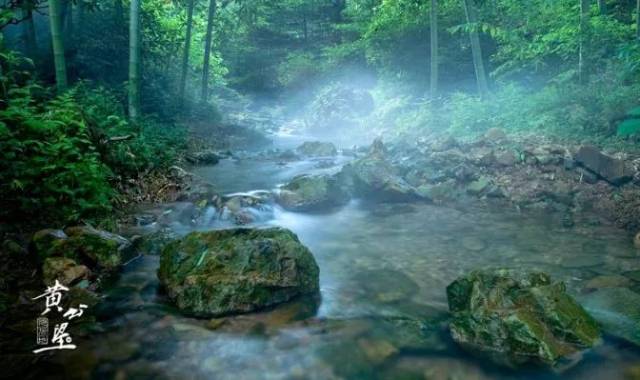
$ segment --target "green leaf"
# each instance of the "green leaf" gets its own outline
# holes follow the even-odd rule
[[[617,136],[627,136],[634,135],[640,133],[640,119],[627,119],[618,125],[617,132]]]

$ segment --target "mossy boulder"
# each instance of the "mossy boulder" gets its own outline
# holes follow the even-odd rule
[[[39,256],[42,261],[50,257],[67,257],[84,264],[91,268],[110,271],[119,267],[127,257],[133,254],[132,245],[128,240],[121,236],[87,226],[68,227],[65,231],[48,229],[39,231],[32,236],[31,249]]]
[[[278,194],[277,199],[278,203],[286,209],[294,211],[321,211],[341,206],[347,203],[350,197],[348,189],[338,175],[302,175],[293,178],[290,182],[281,188]]]
[[[170,299],[186,314],[202,317],[207,317],[249,312],[288,301],[299,295],[317,293],[319,288],[319,269],[311,252],[300,242],[295,234],[288,230],[280,228],[256,229],[238,228],[232,229],[191,233],[167,245],[162,252],[158,276]]]
[[[498,364],[515,367],[525,364],[541,365],[558,368],[575,362],[581,351],[598,343],[601,335],[597,322],[570,296],[566,293],[564,284],[560,282],[552,282],[549,276],[543,273],[535,272],[527,273],[504,269],[487,269],[473,272],[456,280],[447,287],[447,296],[452,317],[450,328],[453,339],[464,348],[474,353],[488,358]]]
[[[377,139],[373,143],[368,154],[364,157],[353,162],[345,166],[341,174],[352,179],[354,192],[359,197],[383,201],[407,201],[416,200],[421,198],[414,188],[402,178],[397,170],[389,161],[386,157],[386,149],[381,140]]]

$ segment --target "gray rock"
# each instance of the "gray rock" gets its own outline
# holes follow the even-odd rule
[[[575,156],[576,161],[583,166],[596,174],[610,183],[616,185],[620,185],[631,180],[633,178],[634,172],[632,168],[623,161],[606,155],[602,153],[596,148],[592,146],[581,146]]]

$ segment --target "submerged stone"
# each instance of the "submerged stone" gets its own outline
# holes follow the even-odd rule
[[[349,201],[349,193],[339,176],[320,175],[314,176],[306,175],[302,175],[294,178],[287,184],[281,188],[277,196],[277,200],[280,205],[286,209],[296,211],[320,211],[344,205]]]
[[[627,288],[619,287],[603,288],[591,293],[585,294],[579,298],[587,311],[602,325],[605,332],[611,335],[625,340],[640,346],[640,294],[637,293]]]
[[[319,269],[311,252],[300,242],[295,234],[288,230],[280,228],[256,229],[239,228],[232,229],[192,233],[167,245],[162,252],[158,276],[170,299],[185,313],[196,316],[219,316],[228,314],[249,312],[288,301],[299,295],[316,293],[319,288]]]
[[[484,356],[498,364],[514,367],[529,363],[557,367],[565,361],[570,361],[582,350],[593,346],[600,341],[600,332],[597,324],[574,299],[567,294],[563,282],[553,283],[547,274],[534,272],[524,273],[505,269],[478,270],[459,278],[447,287],[447,294],[450,310],[453,315],[450,328],[453,339],[463,347],[474,353]]]

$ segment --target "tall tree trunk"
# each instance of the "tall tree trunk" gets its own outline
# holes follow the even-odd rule
[[[77,6],[76,27],[76,31],[77,29],[78,36],[83,36],[83,35],[85,28],[86,6],[86,5],[83,0],[78,0]]]
[[[124,11],[123,7],[122,0],[115,0],[114,3],[114,18],[116,22],[116,25],[121,25],[124,19]]]
[[[74,33],[73,8],[73,3],[69,0],[68,0],[65,7],[64,28],[65,49],[70,49],[73,45]]]
[[[639,41],[640,39],[640,0],[637,0],[636,3],[636,36]]]
[[[58,93],[66,90],[68,84],[67,79],[66,64],[64,52],[64,47],[61,18],[62,10],[60,0],[49,0],[50,26],[54,59],[55,73],[57,87]]]
[[[192,29],[192,25],[194,5],[195,0],[189,0],[188,4],[187,13],[187,19],[185,40],[184,47],[182,63],[182,68],[180,82],[179,94],[180,98],[180,101],[183,105],[185,95],[187,74],[188,72],[189,56],[191,39]]]
[[[139,76],[140,70],[140,60],[140,0],[131,0],[130,9],[129,52],[129,72],[128,95],[128,109],[130,119],[135,120],[139,117],[140,96],[140,80]]]
[[[598,7],[600,15],[606,15],[607,13],[607,7],[606,0],[598,0]]]
[[[209,79],[211,46],[212,44],[212,38],[213,26],[216,8],[216,0],[210,0],[206,33],[205,41],[204,54],[204,60],[201,89],[201,102],[204,103],[208,100],[208,83]]]
[[[477,11],[475,7],[474,0],[463,0],[467,21],[471,28],[469,33],[472,53],[473,60],[477,83],[479,93],[482,97],[488,93],[488,84],[484,66],[478,31],[478,20]]]
[[[31,58],[35,57],[37,51],[37,47],[35,27],[33,18],[33,14],[31,10],[27,10],[23,12],[25,19],[22,24],[22,30],[23,38],[25,45],[25,55]]]
[[[580,0],[580,14],[579,37],[579,46],[578,69],[578,77],[581,84],[585,78],[585,54],[586,36],[588,25],[589,12],[590,8],[591,2],[590,0]]]
[[[430,90],[431,98],[435,98],[437,96],[438,82],[438,9],[438,0],[431,0],[430,25],[430,67]]]

